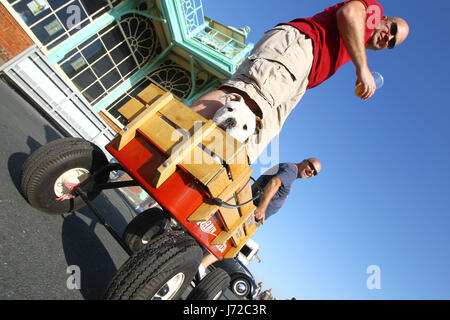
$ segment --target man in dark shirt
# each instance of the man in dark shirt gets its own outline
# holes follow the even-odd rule
[[[294,181],[299,178],[310,178],[318,174],[322,168],[321,162],[316,158],[308,158],[297,164],[291,163],[281,163],[273,167],[267,171],[257,179],[256,183],[252,185],[252,192],[255,196],[259,186],[263,194],[253,202],[257,207],[254,212],[255,220],[263,224],[266,219],[278,212],[291,192]],[[208,266],[217,261],[217,258],[212,254],[208,252],[203,258],[198,271],[198,281],[206,275],[206,270]]]
[[[321,170],[321,164],[319,160],[315,158],[308,158],[297,164],[291,163],[282,163],[270,169],[258,178],[256,182],[251,188],[254,195],[257,191],[258,185],[263,191],[262,196],[255,201],[256,209],[254,213],[255,219],[263,224],[265,220],[277,212],[278,212],[291,192],[294,181],[298,178],[310,178],[318,174]]]

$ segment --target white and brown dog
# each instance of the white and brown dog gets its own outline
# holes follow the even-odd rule
[[[216,124],[230,135],[241,143],[245,143],[249,136],[255,132],[256,126],[256,116],[244,102],[244,98],[240,95],[235,93],[221,95],[220,99],[225,99],[226,102],[224,106],[219,109],[214,115],[213,120]]]

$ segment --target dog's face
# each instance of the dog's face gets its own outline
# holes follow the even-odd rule
[[[246,141],[248,137],[254,133],[256,128],[256,119],[255,115],[248,107],[245,103],[243,97],[234,93],[221,96],[220,99],[225,99],[226,101],[225,105],[216,112],[213,118],[216,124],[234,138],[242,143]]]

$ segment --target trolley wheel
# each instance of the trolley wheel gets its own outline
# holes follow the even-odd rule
[[[108,164],[107,158],[99,147],[92,143],[83,139],[77,138],[63,138],[51,142],[39,148],[29,156],[22,167],[21,182],[21,189],[22,193],[26,199],[34,208],[50,214],[59,214],[71,212],[81,208],[86,205],[80,197],[75,197],[70,194],[71,190],[86,179],[97,170]],[[95,183],[103,183],[107,181],[110,173],[106,172],[97,177]],[[101,191],[99,190],[86,190],[88,198],[92,201]]]
[[[125,229],[123,235],[123,239],[132,252],[137,252],[144,246],[157,236],[163,234],[168,227],[169,219],[162,209],[156,208],[151,208],[142,212],[132,219]]]
[[[189,235],[182,231],[174,231],[162,235],[156,238],[146,245],[139,251],[133,254],[118,271],[109,284],[105,293],[105,299],[112,300],[174,300],[178,299],[190,283],[196,273],[202,258],[202,251],[195,240]]]
[[[207,274],[191,292],[187,298],[187,300],[218,300],[222,295],[225,290],[229,287],[230,283],[230,278],[227,272],[220,268],[216,268]]]

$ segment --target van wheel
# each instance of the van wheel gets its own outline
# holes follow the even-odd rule
[[[216,268],[207,274],[191,292],[186,300],[219,300],[223,293],[228,287],[230,284],[230,278],[227,272],[220,268]]]
[[[240,297],[244,297],[248,295],[250,293],[251,287],[250,283],[244,278],[239,278],[241,277],[234,279],[231,286],[232,291],[238,296]]]

